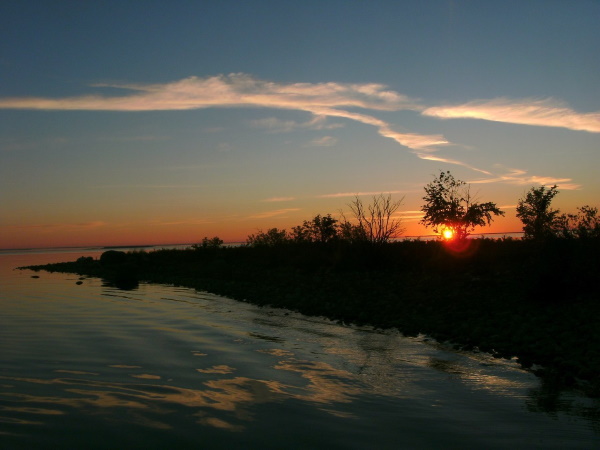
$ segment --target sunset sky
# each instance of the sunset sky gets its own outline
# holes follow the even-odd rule
[[[418,224],[424,188],[442,169],[469,183],[482,201],[495,201],[507,214],[485,232],[519,231],[522,227],[515,215],[516,203],[532,185],[560,186],[554,206],[568,213],[585,204],[600,207],[600,2],[591,0],[415,1],[121,1],[1,1],[0,5],[0,248],[191,243],[216,234],[227,241],[243,241],[248,234],[271,227],[288,228],[320,214],[339,215],[356,193],[367,202],[372,194],[391,193],[396,200],[404,197],[401,213],[409,236],[432,233]]]

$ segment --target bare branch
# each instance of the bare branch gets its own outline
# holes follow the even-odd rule
[[[372,197],[372,203],[365,208],[360,198],[356,196],[353,202],[348,205],[360,228],[362,229],[367,240],[373,243],[384,243],[399,236],[404,230],[400,219],[394,219],[393,216],[402,204],[404,197],[397,201],[392,201],[391,195],[380,194]]]

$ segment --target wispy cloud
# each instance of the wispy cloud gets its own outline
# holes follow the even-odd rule
[[[410,222],[414,222],[418,220],[423,219],[422,218],[424,214],[422,211],[418,210],[411,210],[407,211],[400,211],[396,214],[397,218],[403,221]]]
[[[252,219],[260,219],[276,217],[282,217],[286,215],[286,214],[290,212],[298,211],[301,209],[299,208],[283,208],[285,209],[281,209],[270,211],[264,212],[252,215],[247,218]]]
[[[89,95],[76,97],[56,98],[24,97],[0,99],[0,109],[131,111],[186,110],[221,107],[254,107],[301,111],[313,114],[312,118],[306,122],[284,121],[273,117],[253,122],[253,126],[259,126],[272,131],[290,131],[298,128],[323,130],[339,127],[341,123],[327,123],[330,118],[344,119],[375,127],[379,135],[393,140],[412,151],[415,156],[424,160],[457,165],[491,176],[491,172],[456,159],[443,156],[438,153],[440,147],[454,145],[441,134],[426,135],[402,130],[366,111],[378,112],[408,110],[417,112],[425,116],[441,118],[473,118],[519,124],[565,128],[600,133],[600,112],[580,113],[553,99],[539,100],[534,99],[514,100],[503,98],[473,101],[460,105],[446,105],[426,107],[416,100],[376,83],[279,83],[258,79],[243,73],[206,77],[191,77],[164,84],[95,84],[95,88],[122,88],[124,95]],[[335,141],[332,136],[313,141],[313,145],[330,145]],[[575,184],[566,179],[559,179],[564,189],[576,189]],[[523,183],[544,182],[542,178],[530,177]],[[224,152],[231,148],[228,143],[221,143],[218,148]]]
[[[424,135],[413,133],[404,133],[393,130],[390,124],[373,116],[334,108],[324,107],[317,107],[312,112],[319,115],[344,118],[376,127],[380,135],[394,140],[404,146],[414,150],[426,150],[433,151],[435,146],[445,145],[450,143],[441,135]],[[411,109],[420,109],[414,107]]]
[[[468,118],[527,125],[564,128],[595,133],[600,133],[600,111],[585,113],[576,112],[563,103],[553,99],[531,99],[513,100],[505,98],[478,100],[459,105],[447,105],[431,107],[424,110],[423,115],[441,118]]]
[[[323,147],[334,146],[338,141],[338,139],[332,136],[324,136],[320,138],[316,138],[311,141],[309,145],[312,146],[319,146]]]
[[[325,123],[326,117],[340,117],[377,127],[381,135],[395,140],[408,148],[420,150],[449,143],[440,135],[429,136],[412,133],[395,132],[388,123],[370,115],[351,112],[347,108],[361,108],[369,110],[384,111],[412,110],[420,111],[424,108],[415,100],[388,89],[385,85],[375,83],[361,84],[326,82],[328,83],[296,83],[284,84],[261,80],[246,74],[235,73],[204,78],[192,77],[166,84],[97,84],[93,87],[104,87],[119,88],[134,92],[120,96],[103,96],[95,95],[61,98],[44,98],[36,97],[0,99],[0,109],[77,110],[130,111],[185,110],[218,107],[258,107],[304,111],[315,115],[314,119],[303,124],[270,120],[261,124],[276,128],[289,129],[298,126],[326,129],[332,126]]]
[[[416,152],[417,156],[422,159],[427,160],[436,161],[450,164],[459,165],[484,174],[488,175],[492,175],[492,173],[488,171],[478,168],[467,163],[462,162],[454,159],[448,158],[443,157],[436,154],[427,153],[423,152]]]
[[[526,170],[516,169],[510,169],[507,173],[494,177],[469,181],[469,183],[474,184],[503,183],[522,185],[555,185],[564,190],[577,190],[581,188],[581,185],[573,183],[572,178],[562,178],[543,176],[529,175]]]
[[[388,89],[380,84],[318,83],[299,83],[283,84],[257,79],[247,74],[235,73],[204,78],[192,77],[165,84],[97,84],[93,87],[105,87],[118,88],[135,91],[134,94],[122,96],[103,96],[93,95],[55,99],[34,97],[26,98],[7,98],[0,100],[0,108],[9,109],[99,110],[128,111],[180,110],[207,108],[221,106],[253,106],[297,110],[310,110],[320,107],[357,107],[369,109],[393,111],[393,110],[421,108],[411,99]]]
[[[59,229],[75,230],[88,229],[93,229],[105,226],[108,224],[102,221],[90,221],[92,222],[74,223],[65,223],[43,224],[35,224],[13,225],[3,225],[3,227],[15,229],[31,229],[43,231],[51,231]]]
[[[272,197],[270,198],[268,198],[261,201],[265,202],[286,202],[295,200],[295,197]]]
[[[90,186],[91,188],[100,189],[120,189],[124,188],[133,189],[133,188],[140,189],[191,189],[206,188],[206,185],[186,184],[158,184],[154,185],[150,184],[137,184],[133,185],[123,184],[117,184],[113,185],[98,185]]]
[[[150,223],[153,225],[164,226],[171,226],[192,225],[201,225],[213,223],[215,222],[210,220],[196,219],[186,219],[188,220],[173,221],[161,222],[159,221]]]
[[[207,133],[220,133],[226,130],[226,128],[224,127],[210,127],[202,129],[202,132]]]
[[[171,139],[165,136],[142,135],[140,136],[103,136],[98,139],[102,141],[121,142],[134,142],[138,141],[142,142],[159,141],[163,141]]]
[[[340,198],[347,197],[366,196],[370,196],[382,194],[396,194],[401,193],[404,191],[393,190],[389,191],[383,191],[361,192],[348,192],[338,193],[324,194],[316,196],[318,198]]]
[[[233,148],[234,147],[230,144],[226,142],[220,142],[219,144],[218,142],[217,148],[219,152],[228,152],[232,150]]]
[[[64,137],[50,137],[46,138],[29,140],[24,140],[12,138],[0,138],[0,152],[8,152],[29,150],[37,148],[45,148],[57,146],[62,146],[66,144],[72,143],[72,139]]]
[[[327,116],[316,116],[312,119],[304,122],[299,122],[292,120],[284,120],[273,117],[254,120],[250,121],[250,124],[255,127],[266,129],[271,132],[276,133],[288,132],[299,129],[327,130],[345,127],[343,123],[327,123]]]

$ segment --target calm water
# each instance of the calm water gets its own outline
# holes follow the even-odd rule
[[[81,255],[99,256],[99,253],[32,253],[0,255],[0,448],[242,448],[249,449],[292,448],[418,449],[423,448],[489,449],[522,448],[600,448],[600,422],[597,402],[571,395],[546,392],[535,377],[519,369],[513,362],[496,360],[485,355],[449,351],[424,338],[405,338],[395,333],[339,325],[323,319],[254,306],[194,290],[143,284],[137,290],[123,291],[103,285],[101,280],[88,278],[79,286],[77,275],[38,273],[11,270],[16,266],[77,259]]]

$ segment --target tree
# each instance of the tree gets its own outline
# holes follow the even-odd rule
[[[552,209],[550,206],[553,199],[559,192],[556,185],[548,189],[544,185],[537,188],[533,187],[526,193],[525,197],[520,199],[516,208],[517,216],[523,223],[524,239],[528,239],[543,240],[555,236],[561,227],[561,220],[560,211]]]
[[[435,233],[450,230],[454,239],[463,240],[478,226],[490,225],[493,219],[492,215],[501,216],[505,214],[493,202],[477,203],[470,193],[470,186],[463,181],[455,179],[449,171],[445,172],[441,171],[438,177],[424,187],[426,195],[422,198],[426,202],[420,209],[425,213],[420,222],[428,227],[432,227]]]
[[[333,218],[329,213],[325,216],[317,215],[310,221],[304,221],[302,225],[296,226],[292,228],[291,239],[297,242],[317,242],[324,243],[334,241],[338,236],[338,220]]]
[[[400,219],[392,218],[403,202],[403,198],[397,201],[392,201],[391,195],[380,194],[377,196],[373,196],[371,204],[365,207],[360,199],[357,195],[354,201],[348,205],[354,217],[357,221],[359,225],[354,226],[345,219],[341,226],[341,234],[347,236],[354,240],[358,240],[361,238],[372,243],[386,243],[391,239],[400,236],[404,231]]]
[[[561,214],[556,220],[560,236],[566,238],[600,238],[600,218],[598,215],[598,208],[592,207],[585,205],[577,208],[579,213],[573,214]]]
[[[203,238],[201,243],[199,244],[194,244],[193,243],[192,248],[196,250],[212,248],[219,248],[223,245],[224,241],[218,237],[216,236],[212,238],[205,237]]]
[[[362,242],[368,242],[367,236],[364,229],[360,226],[352,223],[344,219],[338,224],[338,235],[340,239],[345,242],[355,243]]]
[[[276,246],[290,242],[288,234],[285,229],[272,228],[264,232],[260,229],[256,235],[252,234],[247,237],[247,245],[255,247],[268,246]]]

